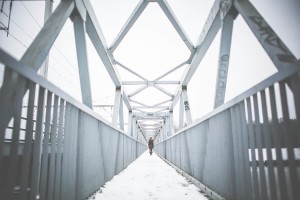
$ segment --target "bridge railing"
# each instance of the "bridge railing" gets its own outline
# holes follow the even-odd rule
[[[300,124],[299,120],[300,112],[300,94],[299,73],[299,61],[263,81],[231,101],[219,107],[198,121],[180,131],[168,139],[157,144],[154,149],[158,154],[166,159],[172,165],[196,183],[214,199],[251,199],[255,200],[278,199],[299,199],[300,167]]]
[[[5,52],[0,49],[0,63],[5,64],[5,75],[0,94],[0,101],[2,105],[13,104],[14,113],[8,123],[3,123],[8,117],[5,113],[1,113],[0,152],[0,199],[65,199],[85,199],[95,192],[106,182],[129,165],[134,160],[146,149],[145,142],[135,140],[119,129],[113,127],[90,109],[77,101],[46,80],[36,74],[36,72],[19,62]],[[15,89],[15,98],[10,100],[12,102],[4,102],[5,91]]]

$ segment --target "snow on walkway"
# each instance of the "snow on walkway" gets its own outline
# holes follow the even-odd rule
[[[98,193],[91,199],[102,200],[173,200],[207,200],[208,198],[204,196],[196,186],[189,182],[186,178],[182,176],[174,169],[166,163],[154,153],[151,157],[148,152],[144,152],[137,160],[130,164],[127,168],[104,185]]]

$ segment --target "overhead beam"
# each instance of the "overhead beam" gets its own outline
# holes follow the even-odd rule
[[[205,24],[203,29],[199,37],[196,45],[197,49],[189,67],[185,70],[181,79],[181,84],[177,87],[173,101],[170,105],[170,110],[172,110],[176,104],[179,99],[181,92],[182,86],[187,86],[192,77],[199,65],[208,49],[219,30],[221,26],[220,11],[220,0],[216,0],[212,7]]]
[[[172,99],[168,99],[170,100],[163,101],[158,103],[152,106],[157,106],[161,105],[165,103],[169,103],[167,102],[172,101]]]
[[[130,29],[134,24],[144,10],[148,4],[150,2],[144,0],[140,0],[139,4],[136,7],[129,18],[125,24],[122,28],[118,35],[113,42],[110,48],[109,48],[112,54],[113,53],[117,47],[126,35]]]
[[[122,84],[125,85],[146,85],[147,83],[147,81],[122,81]]]
[[[157,81],[163,78],[173,72],[180,68],[186,64],[188,64],[188,60],[186,61],[185,61],[177,66],[173,68],[167,72],[155,79],[154,81]]]
[[[159,0],[157,1],[159,5],[171,23],[179,35],[180,36],[187,47],[191,52],[194,50],[194,46],[183,29],[179,22],[175,16],[171,8],[168,4],[167,1],[163,0]]]
[[[174,97],[172,96],[174,95],[165,89],[157,85],[154,86],[154,87],[165,94],[171,97]]]
[[[161,113],[154,115],[143,113],[134,112],[133,115],[137,117],[162,117],[169,116],[169,113],[168,112],[162,113]]]
[[[180,81],[156,81],[153,83],[158,84],[180,84]]]
[[[146,85],[144,86],[143,86],[139,88],[133,92],[128,95],[129,98],[134,96],[146,89],[148,86]]]
[[[120,77],[111,60],[109,54],[107,50],[107,45],[101,29],[98,21],[92,6],[89,0],[84,0],[84,2],[87,12],[86,27],[86,31],[92,42],[94,47],[102,61],[108,73],[116,87],[121,87],[121,81]],[[122,88],[122,93],[123,93],[122,97],[129,111],[131,111],[132,107],[125,91]]]
[[[145,108],[143,109],[148,108],[152,108],[156,109],[163,108],[168,108],[168,106],[133,106],[133,109],[141,109]]]
[[[124,65],[117,61],[115,61],[117,65],[118,65],[124,69],[128,71],[141,79],[145,81],[148,81],[146,78],[138,74]]]
[[[120,77],[112,63],[112,62],[109,55],[107,51],[107,45],[98,21],[93,9],[92,6],[88,0],[85,0],[85,3],[87,10],[86,31],[92,42],[94,47],[102,61],[108,73],[116,87],[121,87],[121,81]]]
[[[216,0],[213,6],[207,19],[204,27],[201,33],[196,46],[197,48],[196,52],[193,58],[189,68],[185,71],[181,82],[183,86],[187,86],[187,85],[191,79],[194,73],[198,67],[203,58],[211,44],[218,32],[221,27],[221,20],[219,16],[220,15],[219,0]]]

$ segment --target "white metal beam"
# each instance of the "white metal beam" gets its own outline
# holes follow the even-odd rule
[[[194,47],[192,43],[183,29],[179,22],[176,18],[173,12],[167,2],[168,1],[162,0],[158,0],[157,2],[175,29],[182,39],[183,41],[186,45],[188,49],[192,52],[194,49]]]
[[[112,63],[112,62],[107,51],[107,45],[97,19],[90,3],[88,3],[87,5],[86,3],[88,14],[87,13],[86,27],[86,31],[91,40],[92,44],[93,42],[94,47],[102,61],[107,71],[116,87],[121,87],[121,81],[120,77]],[[88,2],[90,1],[86,1],[84,2]]]
[[[133,106],[133,109],[143,109],[152,108],[156,109],[163,108],[167,109],[169,107],[167,106]]]
[[[129,18],[121,30],[109,49],[110,49],[111,53],[113,53],[122,40],[126,35],[130,29],[139,17],[144,10],[148,4],[148,1],[142,0],[140,0],[139,4],[136,6],[135,10],[134,10]]]
[[[161,113],[154,115],[152,115],[144,113],[134,112],[133,114],[134,116],[142,118],[143,117],[162,117],[169,116],[169,113],[167,112]]]
[[[153,83],[158,84],[180,84],[180,81],[156,81]]]
[[[181,93],[182,86],[187,86],[192,77],[199,65],[208,49],[219,30],[221,26],[221,20],[219,16],[220,14],[220,0],[216,0],[213,6],[207,19],[204,27],[198,39],[197,44],[197,49],[189,67],[185,70],[181,79],[181,85],[178,86],[176,90],[173,102],[170,105],[170,110],[172,110],[176,104],[180,97]]]
[[[222,24],[222,28],[220,46],[219,59],[217,76],[214,103],[214,108],[215,108],[224,103],[225,96],[226,90],[227,78],[229,63],[230,54],[231,42],[233,26],[234,16],[230,14],[229,14],[223,19]]]
[[[186,64],[188,64],[188,61],[184,61],[184,62],[173,68],[167,72],[155,79],[154,81],[157,81],[163,78],[173,72],[180,68]]]
[[[174,135],[175,130],[174,127],[174,120],[173,111],[170,111],[169,119],[170,121],[169,120],[170,124],[169,122],[170,128],[170,136]]]
[[[128,123],[127,128],[127,134],[131,136],[133,136],[132,131],[132,127],[133,119],[132,121],[133,116],[132,118],[132,112],[130,112],[132,111],[128,112],[128,120],[127,125]]]
[[[145,104],[135,100],[131,99],[131,102],[144,106],[149,106]]]
[[[174,97],[172,96],[174,95],[165,89],[157,85],[153,86],[160,91],[171,97]]]
[[[188,96],[187,92],[187,88],[183,88],[182,91],[182,97],[184,109],[185,114],[186,118],[186,121],[187,125],[191,124],[192,122],[192,117],[189,104]]]
[[[183,128],[184,122],[184,106],[182,94],[181,92],[180,98],[179,113],[179,130]]]
[[[118,65],[129,72],[133,74],[141,79],[145,81],[149,81],[144,77],[142,76],[130,69],[124,65],[117,61],[115,61],[117,65]]]
[[[66,1],[61,1],[54,12],[47,21],[31,44],[22,57],[20,61],[30,68],[34,69],[34,71],[38,72],[49,52],[51,48],[62,28],[65,22],[71,14],[74,8],[74,2]],[[14,111],[15,105],[18,105],[18,101],[22,101],[22,98],[27,90],[28,87],[24,78],[16,74],[11,77],[12,79],[7,84],[4,81],[0,91],[1,102],[0,109],[1,110],[0,115],[1,121],[0,125],[0,129],[7,125],[12,116]],[[16,93],[17,89],[19,92],[17,96]],[[9,69],[5,70],[9,72]]]
[[[121,88],[116,88],[115,95],[115,99],[114,103],[113,112],[112,124],[115,126],[117,126],[118,121],[120,112],[120,105],[122,100],[121,99],[122,94],[121,93]]]
[[[125,85],[146,85],[147,83],[147,81],[122,81],[122,84]]]
[[[119,117],[119,123],[120,129],[124,130],[124,117],[123,106],[123,102],[121,98],[120,102]]]
[[[48,20],[51,15],[53,11],[53,1],[51,0],[46,0],[45,3],[44,21],[45,24],[47,20]],[[41,67],[39,72],[43,77],[47,79],[48,75],[49,59],[49,54],[48,54],[45,59],[43,66]]]
[[[134,96],[146,89],[148,86],[146,85],[144,86],[143,86],[139,88],[133,92],[128,95],[129,98]]]
[[[75,38],[77,57],[79,73],[80,83],[81,88],[82,102],[86,105],[92,109],[93,108],[92,101],[92,96],[90,83],[89,70],[88,65],[87,50],[85,34],[85,26],[84,22],[78,12],[72,16],[72,17],[74,28]]]
[[[234,6],[244,19],[266,52],[278,70],[291,64],[297,62],[297,59],[288,48],[264,19],[255,8],[249,0],[244,0],[242,1],[234,1]]]
[[[161,105],[165,103],[167,103],[173,100],[171,99],[164,101],[158,103],[152,106],[157,106]]]
[[[57,8],[47,21],[43,27],[33,41],[22,57],[20,61],[32,68],[36,71],[38,71],[48,54],[57,37],[66,21],[71,14],[73,10],[75,5],[73,1],[61,1]]]
[[[111,60],[108,52],[107,51],[107,45],[98,21],[92,6],[89,0],[84,0],[84,2],[87,12],[86,27],[86,31],[90,38],[94,46],[94,47],[102,61],[107,71],[116,87],[121,87],[121,81],[120,77]],[[123,88],[122,93],[123,93],[122,97],[129,111],[131,111],[132,110],[130,102],[126,93]]]

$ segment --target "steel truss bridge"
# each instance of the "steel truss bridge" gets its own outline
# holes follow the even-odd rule
[[[155,138],[155,151],[175,168],[192,181],[213,199],[263,199],[300,199],[300,164],[296,154],[300,147],[300,88],[299,81],[300,62],[284,43],[264,18],[248,0],[215,0],[196,44],[193,44],[183,29],[166,0],[141,0],[138,4],[110,47],[107,45],[94,10],[89,0],[62,0],[53,12],[46,12],[47,20],[21,59],[17,60],[5,51],[0,48],[0,61],[5,67],[4,78],[0,93],[0,199],[86,199],[115,175],[125,168],[147,149],[146,142],[150,136]],[[149,80],[125,66],[114,58],[114,52],[147,6],[153,3],[158,4],[190,52],[190,58],[153,80]],[[253,33],[278,71],[274,74],[230,101],[224,104],[233,25],[238,14],[242,17]],[[68,18],[73,19],[82,99],[82,104],[38,74],[54,42]],[[192,120],[187,90],[190,81],[219,30],[221,35],[217,76],[213,111],[197,121]],[[90,39],[115,86],[115,97],[112,123],[107,122],[93,111],[87,56],[86,34]],[[168,96],[169,100],[151,105],[136,101],[132,97],[149,87],[154,88]],[[140,81],[122,81],[116,65],[139,77]],[[161,79],[187,64],[180,80],[165,81]],[[176,104],[180,105],[179,130],[175,134],[173,110]],[[124,132],[123,102],[128,108],[128,130]],[[125,90],[124,85],[140,85],[137,90],[129,93]],[[177,85],[175,93],[168,92],[161,85]],[[53,1],[46,0],[46,9],[51,10]],[[297,115],[295,119],[290,118],[291,106]],[[292,92],[292,104],[288,99],[287,88]],[[278,112],[282,112],[282,119],[278,119]],[[28,102],[25,108],[21,102]]]

